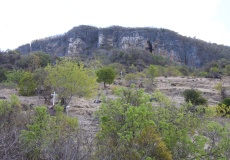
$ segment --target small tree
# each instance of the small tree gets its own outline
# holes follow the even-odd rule
[[[39,57],[40,61],[40,66],[43,67],[47,66],[48,64],[52,63],[52,59],[50,55],[51,54],[48,54],[40,51],[38,52],[34,52],[33,54]]]
[[[104,87],[106,87],[106,83],[108,84],[112,84],[114,80],[116,75],[114,69],[113,69],[109,67],[104,67],[100,69],[96,72],[96,73],[98,80],[97,78],[97,82],[100,82],[98,83],[102,82],[104,83]]]
[[[36,84],[33,77],[32,73],[28,72],[24,72],[23,76],[19,82],[19,93],[24,96],[28,96],[36,94],[35,93]]]
[[[95,93],[94,91],[96,88],[96,80],[94,76],[95,75],[90,75],[91,72],[90,72],[83,67],[84,66],[70,61],[65,60],[58,63],[54,66],[49,65],[45,68],[45,72],[46,70],[48,75],[47,80],[48,82],[59,95],[59,96],[63,98],[66,105],[69,103],[74,95],[89,97],[93,95]]]

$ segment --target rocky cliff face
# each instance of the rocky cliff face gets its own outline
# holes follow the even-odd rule
[[[127,28],[116,26],[111,27],[107,28],[98,28],[90,26],[79,26],[75,27],[66,33],[62,35],[42,39],[33,41],[31,44],[27,44],[19,47],[17,50],[23,54],[26,54],[33,51],[43,51],[50,54],[58,56],[68,56],[72,57],[77,56],[80,54],[85,54],[89,55],[96,49],[100,49],[102,48],[108,50],[116,48],[123,49],[136,48],[148,50],[151,52],[167,57],[175,61],[183,63],[187,65],[199,67],[208,62],[212,60],[216,60],[218,58],[228,58],[230,53],[230,47],[225,46],[221,46],[216,44],[207,43],[203,41],[195,39],[182,36],[172,31],[164,29],[148,28]]]

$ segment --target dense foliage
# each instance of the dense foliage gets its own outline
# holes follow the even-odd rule
[[[207,100],[203,97],[202,96],[200,92],[194,89],[188,89],[184,91],[183,94],[186,102],[190,102],[194,105],[203,105],[207,104]]]
[[[153,158],[165,160],[171,160],[172,156],[165,143],[161,139],[160,135],[156,130],[154,122],[152,119],[153,114],[152,110],[152,106],[149,101],[150,95],[144,94],[143,90],[136,90],[132,89],[130,90],[122,88],[117,92],[119,98],[115,100],[110,100],[102,104],[102,105],[97,113],[100,119],[100,123],[101,129],[97,136],[97,145],[98,149],[96,155],[99,156],[99,159],[134,159],[148,159]]]
[[[222,116],[226,116],[229,117],[230,115],[230,98],[226,98],[218,105],[217,110]]]
[[[31,72],[24,72],[24,75],[23,73],[22,77],[19,82],[19,93],[24,96],[28,96],[33,95],[35,94],[35,90],[36,86],[35,82],[33,78],[33,76]]]
[[[104,88],[106,85],[107,84],[112,84],[114,80],[116,75],[114,69],[109,67],[104,67],[100,69],[96,72],[97,78],[97,82],[103,82],[104,84]]]
[[[191,112],[189,108],[191,107],[191,103],[186,103],[179,107],[174,105],[166,96],[157,90],[152,96],[155,101],[151,103],[149,100],[151,95],[146,94],[141,90],[120,88],[117,92],[118,99],[114,100],[104,101],[97,113],[100,120],[100,125],[101,129],[98,133],[97,138],[97,143],[96,156],[105,159],[186,159],[219,159],[220,157],[223,159],[228,159],[230,155],[228,153],[230,145],[228,138],[230,134],[229,126],[227,121],[223,121],[219,123],[211,119],[212,116],[217,115],[216,109],[203,106],[198,107],[196,112]]]
[[[79,65],[76,63],[71,61],[65,60],[60,62],[53,66],[49,65],[44,70],[48,73],[47,80],[51,87],[52,86],[54,91],[58,92],[59,96],[59,97],[63,98],[66,103],[65,105],[69,105],[68,104],[74,95],[89,97],[93,95],[94,95],[96,87],[96,80],[95,76],[90,73],[93,73],[83,67],[83,65]]]

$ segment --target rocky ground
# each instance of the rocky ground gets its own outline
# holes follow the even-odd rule
[[[218,104],[221,99],[220,92],[215,89],[216,84],[221,83],[225,86],[224,87],[230,88],[230,77],[226,77],[221,79],[215,79],[187,77],[157,77],[154,82],[159,90],[166,94],[170,99],[178,104],[184,103],[184,99],[182,93],[186,89],[196,89],[200,91],[204,97],[208,99],[208,104],[211,106]],[[94,103],[94,100],[98,98],[96,97],[89,99],[80,98],[75,96],[70,103],[68,111],[68,115],[72,117],[78,117],[80,126],[84,129],[90,134],[95,135],[98,129],[98,123],[97,119],[95,119],[93,115],[95,111],[100,107],[100,103]],[[44,99],[39,98],[38,96],[26,97],[18,95],[17,90],[13,89],[0,89],[0,97],[8,99],[11,94],[17,94],[22,104],[33,107],[34,106],[39,106],[44,105]],[[106,94],[107,98],[115,98],[115,96],[111,94],[111,90],[109,89],[106,91],[101,90]],[[112,84],[109,88],[113,87]],[[49,108],[52,106],[46,106]]]
[[[168,78],[163,77],[159,77],[155,79],[157,86],[157,88],[171,98],[171,100],[176,102],[176,103],[180,104],[184,102],[184,98],[182,94],[184,90],[189,89],[195,89],[199,90],[202,94],[208,101],[208,105],[212,106],[218,104],[221,100],[221,98],[220,91],[216,90],[215,87],[218,83],[222,83],[223,86],[229,88],[230,86],[229,77],[226,77],[222,79],[204,78],[184,77],[166,77]]]

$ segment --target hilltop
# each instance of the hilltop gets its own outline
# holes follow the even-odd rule
[[[42,51],[49,54],[53,56],[61,56],[76,57],[82,55],[90,57],[93,53],[101,49],[106,52],[115,49],[125,50],[130,49],[143,49],[158,55],[161,55],[170,59],[177,62],[190,66],[196,67],[200,67],[209,62],[223,58],[229,59],[230,50],[229,46],[218,45],[214,43],[208,43],[204,41],[194,38],[183,36],[173,31],[167,29],[149,28],[148,27],[142,28],[128,28],[117,26],[113,26],[106,28],[97,28],[97,27],[81,25],[74,28],[63,34],[42,39],[32,41],[31,44],[26,44],[18,47],[17,50],[22,54],[27,54],[31,52],[38,51]]]

